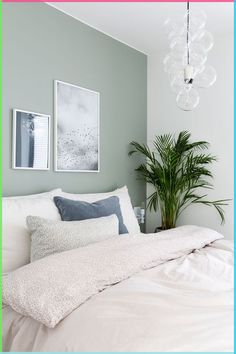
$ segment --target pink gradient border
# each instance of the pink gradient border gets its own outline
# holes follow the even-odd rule
[[[149,0],[145,1],[141,0],[99,0],[81,0],[83,1],[71,0],[66,1],[64,0],[53,0],[50,2],[187,2],[184,0]],[[45,0],[2,0],[2,2],[18,3],[19,2],[31,2],[29,3],[38,2],[45,2]],[[192,0],[189,2],[229,2],[233,3],[235,1],[233,0]]]

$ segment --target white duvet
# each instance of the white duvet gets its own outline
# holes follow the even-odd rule
[[[3,351],[22,351],[138,351],[233,351],[233,270],[232,245],[226,241],[221,240],[222,236],[211,230],[188,226],[165,232],[160,235],[148,236],[121,236],[82,248],[47,257],[24,267],[10,274],[3,280],[3,299],[7,306],[3,310]]]

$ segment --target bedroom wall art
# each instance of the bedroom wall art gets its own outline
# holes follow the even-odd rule
[[[13,111],[13,149],[12,147],[13,155],[13,162],[12,167],[15,169],[24,169],[47,170],[50,168],[49,162],[50,140],[50,116],[48,115],[32,112],[15,109]]]
[[[78,86],[55,80],[54,88],[55,100],[55,170],[67,172],[99,172],[99,104],[100,96],[98,92],[92,91]]]
[[[2,100],[2,129],[4,133],[2,137],[2,192],[4,196],[12,196],[32,194],[48,191],[58,187],[68,192],[75,193],[95,193],[109,191],[126,184],[129,190],[134,205],[139,205],[145,198],[146,187],[143,182],[137,179],[134,171],[137,161],[129,158],[127,154],[129,142],[133,140],[146,143],[147,121],[147,56],[140,52],[90,27],[52,7],[45,3],[12,3],[3,3],[3,76],[2,81],[5,88]],[[18,108],[45,113],[51,115],[51,121],[54,125],[54,80],[58,80],[94,90],[100,93],[100,125],[99,129],[100,151],[100,173],[70,173],[54,171],[54,144],[53,129],[51,129],[51,143],[50,161],[53,161],[53,168],[47,171],[34,170],[12,169],[12,108]],[[43,26],[34,26],[37,24],[43,23]]]

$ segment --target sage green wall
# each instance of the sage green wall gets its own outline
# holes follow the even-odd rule
[[[107,191],[119,186],[126,184],[129,188],[133,203],[136,204],[145,199],[145,185],[137,180],[133,171],[138,162],[134,158],[130,159],[127,155],[129,141],[136,140],[146,143],[146,132],[147,110],[146,98],[147,94],[147,59],[145,55],[105,35],[43,3],[4,3],[3,8],[3,160],[3,195],[23,195],[45,191],[58,187],[70,192],[98,192]],[[101,113],[100,117],[101,167],[100,173],[62,173],[53,171],[53,138],[51,142],[51,171],[28,171],[11,169],[12,117],[12,109],[16,108],[49,114],[53,117],[53,79],[61,80],[97,91],[101,93]]]

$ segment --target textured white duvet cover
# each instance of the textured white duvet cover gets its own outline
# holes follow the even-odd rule
[[[47,262],[51,276],[46,274],[42,260],[33,264],[41,263],[43,277],[39,277],[39,268],[32,268],[32,272],[28,270],[34,264],[25,267],[12,274],[4,282],[4,299],[19,312],[32,316],[31,311],[50,326],[69,313],[55,328],[48,328],[37,321],[19,314],[8,306],[3,309],[3,349],[14,351],[176,351],[233,351],[233,283],[232,244],[222,241],[212,242],[222,237],[211,230],[192,227],[184,227],[155,236],[119,237],[120,241],[106,241],[83,248],[87,250],[87,262],[84,253],[78,250],[75,258],[67,252],[61,255],[60,261],[65,261],[63,270],[59,263],[48,261],[53,257],[57,259],[58,255],[48,257]],[[99,290],[123,279],[123,281],[99,293]],[[77,272],[70,268],[73,276],[67,272],[67,268],[77,265]],[[65,302],[65,291],[69,301]],[[80,306],[91,294],[91,298]],[[31,288],[28,282],[27,278],[31,279]],[[41,290],[43,280],[46,286]],[[67,253],[71,257],[64,257]],[[53,270],[53,263],[57,268]],[[26,278],[22,283],[22,276]],[[141,271],[147,268],[152,269]],[[33,274],[38,276],[33,278]]]

